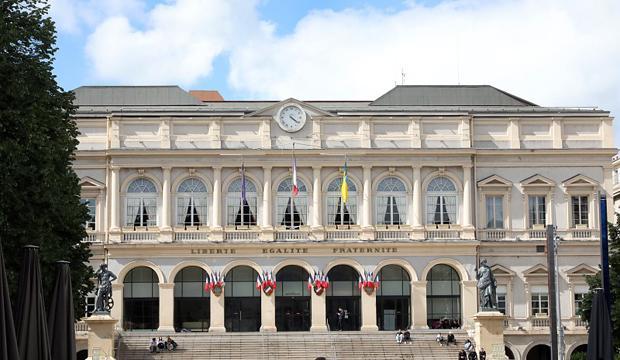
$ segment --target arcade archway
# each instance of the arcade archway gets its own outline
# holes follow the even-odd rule
[[[208,331],[210,318],[210,291],[205,290],[205,285],[208,275],[204,269],[194,266],[190,266],[182,269],[175,277],[174,281],[175,285],[174,290],[174,326],[176,330],[184,329],[188,329],[192,331]]]
[[[307,287],[307,283],[309,275],[307,271],[300,266],[290,265],[279,270],[276,277],[277,281],[277,287],[275,292],[276,324],[277,331],[309,331],[311,324],[311,294]]]
[[[329,270],[327,275],[330,281],[330,285],[326,293],[326,309],[329,325],[331,330],[360,330],[361,322],[361,300],[360,291],[358,284],[359,274],[355,269],[347,265],[337,265]],[[344,314],[339,320],[338,313],[341,308]]]
[[[156,330],[159,326],[159,283],[157,274],[150,267],[140,266],[129,271],[123,280],[123,328],[126,330]]]
[[[430,328],[448,328],[461,326],[461,299],[460,278],[457,271],[449,265],[443,264],[439,264],[432,267],[427,276],[427,323]]]
[[[380,286],[377,290],[376,297],[376,303],[377,323],[380,330],[388,330],[407,329],[410,325],[410,315],[411,293],[410,278],[405,269],[398,265],[387,265],[382,268],[378,274],[380,281]]]
[[[224,291],[225,297],[225,327],[227,332],[250,332],[259,331],[261,323],[261,299],[259,290],[255,286],[258,273],[251,267],[242,265],[234,267],[226,274],[225,279],[226,286]]]
[[[550,346],[544,344],[540,344],[531,348],[528,352],[526,358],[526,360],[550,360],[551,358],[551,350]]]

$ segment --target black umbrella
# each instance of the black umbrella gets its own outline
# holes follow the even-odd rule
[[[612,330],[611,321],[607,304],[603,291],[596,291],[593,297],[588,334],[587,360],[604,360],[613,359]]]
[[[52,299],[51,300],[50,311],[48,317],[48,328],[50,336],[51,353],[53,359],[59,359],[76,360],[76,355],[75,335],[74,322],[74,313],[72,291],[70,269],[69,261],[58,261],[58,270]]]
[[[0,334],[4,334],[0,338],[0,360],[10,360],[19,359],[17,342],[10,299],[9,296],[9,291],[4,264],[4,260],[1,242],[0,244]]]
[[[24,247],[24,257],[19,278],[16,314],[16,322],[18,345],[19,352],[21,356],[21,360],[51,360],[44,302],[42,293],[41,276],[37,246],[28,245]]]

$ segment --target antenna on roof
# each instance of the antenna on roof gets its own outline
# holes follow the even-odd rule
[[[401,68],[401,85],[405,85],[406,73],[405,75],[404,68]]]

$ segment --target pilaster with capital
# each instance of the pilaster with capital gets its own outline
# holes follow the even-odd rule
[[[411,306],[412,328],[415,329],[424,329],[428,328],[427,319],[427,281],[411,281]]]
[[[313,166],[313,201],[312,224],[312,229],[313,235],[316,240],[323,240],[324,237],[322,221],[321,203],[322,195],[321,168],[320,166]]]
[[[171,179],[171,167],[163,167],[162,201],[161,227],[160,230],[160,242],[172,242],[172,229],[170,225],[170,201],[171,193],[170,195]]]
[[[374,227],[371,225],[372,221],[371,208],[372,210],[372,190],[371,171],[372,169],[370,165],[363,165],[363,210],[362,223],[361,240],[374,240],[375,236]]]
[[[472,167],[469,163],[465,165],[463,165],[463,214],[462,221],[463,233],[462,237],[468,239],[475,239],[475,232],[472,223]]]
[[[422,207],[423,199],[422,201],[421,182],[421,166],[413,166],[413,180],[412,203],[412,215],[411,222],[413,230],[412,235],[414,239],[419,240],[424,240],[423,214]]]
[[[362,321],[361,331],[378,331],[377,321],[376,316],[376,291],[372,291],[369,295],[366,291],[361,291],[361,295]]]
[[[119,223],[120,215],[120,208],[119,204],[120,202],[119,179],[120,167],[112,166],[110,173],[110,190],[109,194],[110,202],[110,242],[120,242],[120,231],[121,231]]]
[[[213,184],[212,223],[212,234],[213,240],[218,241],[223,241],[223,233],[221,223],[221,201],[222,203],[221,194],[221,167],[213,167]]]
[[[470,322],[478,311],[478,297],[477,280],[463,280],[461,283],[462,288],[463,314],[463,324],[465,328],[471,328],[474,324]]]
[[[262,222],[261,227],[262,225],[261,239],[265,241],[274,241],[274,230],[272,222],[272,198],[271,194],[272,182],[272,166],[263,166],[263,197]]]

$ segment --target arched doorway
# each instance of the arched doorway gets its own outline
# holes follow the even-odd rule
[[[125,330],[156,330],[159,326],[159,280],[157,274],[151,268],[142,266],[130,270],[124,279],[123,296],[124,301],[123,308],[123,326]]]
[[[427,275],[427,325],[433,329],[443,328],[460,327],[461,323],[461,301],[460,278],[457,271],[449,265],[443,264],[434,265]]]
[[[275,293],[276,325],[277,331],[309,331],[311,324],[311,303],[310,290],[307,289],[308,272],[300,266],[291,265],[285,267],[278,271],[276,278],[277,280],[277,287]]]
[[[570,360],[579,359],[585,359],[587,355],[587,344],[583,344],[578,346],[572,351],[570,356]]]
[[[250,332],[259,331],[261,323],[261,301],[260,292],[255,286],[258,273],[252,268],[248,266],[236,266],[229,271],[225,277],[226,286],[224,291],[225,297],[225,327],[227,332]]]
[[[539,344],[530,349],[528,353],[527,352],[526,360],[550,360],[551,358],[551,348],[547,345],[543,344]]]
[[[204,288],[208,276],[206,271],[199,267],[191,266],[183,269],[175,276],[174,283],[174,326],[177,331],[181,329],[188,329],[192,331],[208,331],[210,318],[210,292]]]
[[[515,360],[515,357],[513,351],[507,346],[505,346],[505,356],[507,360]]]
[[[380,286],[377,290],[376,297],[376,301],[377,323],[380,330],[386,330],[407,329],[410,325],[410,318],[411,290],[409,274],[400,265],[387,265],[382,268],[378,274],[380,281]]]
[[[326,308],[329,325],[331,330],[360,330],[361,321],[360,290],[358,286],[359,275],[357,271],[348,265],[337,265],[330,270],[327,275],[330,281],[330,285],[326,294]],[[338,320],[338,312],[340,308],[344,311],[344,315],[341,321]]]

